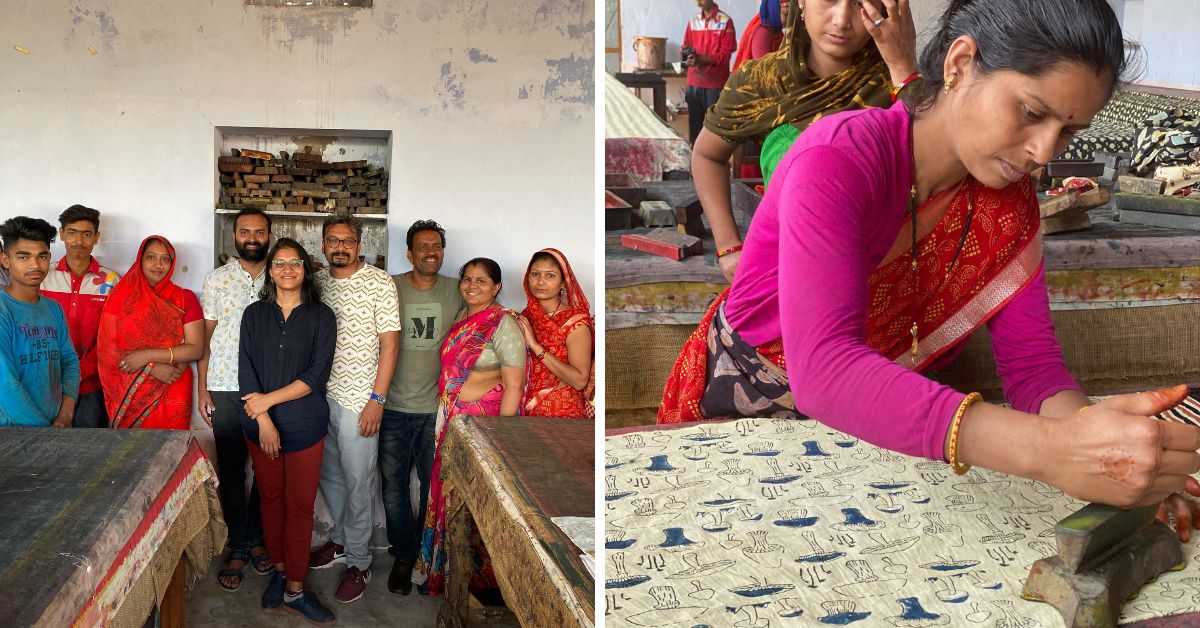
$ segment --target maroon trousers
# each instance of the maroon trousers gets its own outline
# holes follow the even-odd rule
[[[293,453],[282,453],[274,460],[269,459],[259,446],[246,439],[260,495],[261,510],[264,539],[272,562],[285,562],[287,581],[303,582],[307,574],[313,524],[315,500],[321,473],[324,439],[309,448]]]

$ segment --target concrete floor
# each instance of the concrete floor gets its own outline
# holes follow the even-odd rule
[[[392,561],[385,549],[374,552],[371,580],[363,597],[349,604],[338,603],[332,597],[344,569],[344,565],[337,565],[321,570],[310,570],[306,584],[337,617],[337,627],[402,626],[406,628],[421,628],[434,625],[441,599],[418,595],[415,589],[408,597],[388,592],[386,584]],[[310,625],[301,618],[277,611],[268,613],[261,609],[261,594],[267,583],[267,576],[260,576],[247,566],[242,586],[235,592],[226,592],[219,587],[215,577],[223,557],[214,560],[207,575],[198,581],[186,592],[185,615],[188,628],[277,627],[300,627]]]

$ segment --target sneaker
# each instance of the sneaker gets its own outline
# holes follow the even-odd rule
[[[393,563],[389,577],[387,587],[390,592],[405,595],[410,594],[412,589],[412,572],[414,566],[412,562],[406,562],[397,559]]]
[[[336,620],[336,615],[320,602],[316,595],[310,591],[304,590],[298,600],[284,603],[284,613],[303,617],[313,625],[322,626],[333,624]]]
[[[361,570],[355,567],[350,567],[345,572],[335,593],[335,600],[342,603],[347,603],[355,601],[362,597],[365,591],[366,585],[369,582],[371,574],[370,570]]]
[[[274,610],[279,608],[283,603],[283,597],[285,588],[286,580],[284,572],[274,571],[270,576],[266,587],[262,595],[261,602],[263,610]]]
[[[310,553],[309,566],[310,569],[322,569],[338,563],[345,564],[345,554],[343,546],[330,541]]]

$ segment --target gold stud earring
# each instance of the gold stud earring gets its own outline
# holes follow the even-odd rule
[[[956,85],[958,77],[956,72],[952,72],[949,76],[944,79],[944,93],[949,94],[953,90]]]

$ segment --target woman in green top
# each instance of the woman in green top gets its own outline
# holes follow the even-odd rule
[[[742,64],[728,81],[717,103],[707,113],[703,128],[693,148],[692,169],[696,190],[710,224],[718,252],[742,243],[731,208],[728,162],[737,146],[749,139],[763,143],[760,164],[768,182],[771,171],[802,130],[822,116],[833,112],[891,104],[891,88],[912,76],[916,68],[915,29],[907,0],[797,0],[797,10],[789,11],[785,41],[778,51]],[[731,282],[739,255],[735,252],[720,257],[721,269]]]

